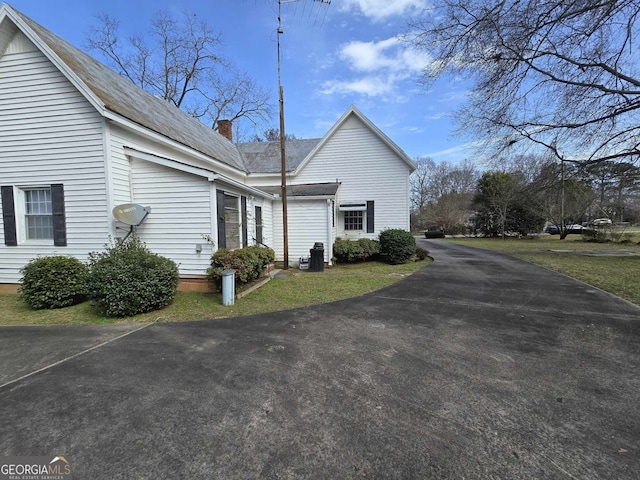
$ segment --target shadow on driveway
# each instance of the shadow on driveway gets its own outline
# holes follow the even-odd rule
[[[65,455],[78,478],[106,479],[121,478],[456,478],[635,479],[640,465],[640,414],[637,403],[640,386],[640,309],[592,287],[504,255],[433,241],[423,241],[436,261],[403,281],[372,294],[331,304],[250,317],[177,324],[153,324],[0,389],[0,454],[5,455]],[[15,356],[10,368],[17,369],[25,349],[9,346],[2,340],[3,360]],[[25,327],[21,337],[48,344],[40,329]],[[89,327],[56,327],[72,338]]]

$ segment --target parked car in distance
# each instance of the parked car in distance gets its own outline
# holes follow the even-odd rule
[[[427,229],[424,233],[425,233],[425,238],[429,239],[438,238],[445,238],[444,228],[442,227],[436,227],[432,226]]]
[[[592,221],[591,220],[591,224],[595,226],[600,226],[611,225],[612,223],[611,219],[607,218],[599,218]]]
[[[581,234],[586,228],[579,224],[567,224],[566,227],[568,234]],[[549,225],[545,230],[545,232],[551,235],[555,235],[560,234],[560,227],[557,225]]]

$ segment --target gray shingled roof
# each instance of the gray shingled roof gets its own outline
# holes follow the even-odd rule
[[[308,196],[332,196],[336,194],[341,183],[333,183],[319,183],[309,184],[287,185],[287,196],[295,196],[299,197]],[[268,193],[277,194],[281,194],[281,187],[269,186],[260,186],[259,189]]]
[[[239,170],[246,171],[240,154],[235,145],[224,137],[169,103],[150,94],[80,50],[21,13],[14,10],[20,17],[42,40],[97,97],[104,104],[105,108],[134,122]]]
[[[246,168],[250,173],[280,173],[281,169],[281,162],[280,141],[267,142],[238,143],[237,146],[243,157]],[[303,139],[287,140],[285,150],[287,171],[290,172],[294,171],[321,140],[319,137],[315,139]]]

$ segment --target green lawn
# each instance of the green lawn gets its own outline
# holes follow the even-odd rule
[[[361,295],[384,287],[394,283],[426,265],[427,261],[392,266],[383,263],[371,262],[327,268],[324,272],[313,272],[290,269],[286,278],[272,280],[262,287],[242,298],[236,300],[234,305],[226,307],[221,304],[221,294],[201,293],[178,293],[173,303],[164,309],[121,319],[105,318],[95,312],[88,302],[62,309],[33,311],[14,295],[0,295],[0,325],[25,325],[90,324],[124,322],[182,321],[239,316],[288,309],[333,301]]]
[[[630,253],[640,254],[640,247],[637,243],[617,244],[584,242],[580,236],[571,236],[561,241],[558,236],[546,236],[534,239],[494,239],[482,238],[446,239],[453,243],[503,252],[524,260],[549,268],[603,289],[628,300],[640,306],[640,256],[618,256]]]
[[[118,319],[106,318],[96,313],[87,302],[63,309],[33,311],[14,295],[0,295],[0,325],[27,325],[88,324],[128,322],[182,321],[229,317],[268,312],[317,304],[353,297],[385,287],[403,278],[424,266],[428,262],[419,262],[393,266],[381,263],[368,262],[359,264],[334,266],[321,273],[290,269],[286,278],[273,280],[245,297],[236,300],[235,305],[227,307],[221,306],[221,294],[195,293],[178,293],[173,303],[164,309],[140,315]],[[640,305],[640,257],[620,256],[589,256],[578,254],[586,252],[597,252],[608,254],[633,252],[640,254],[640,244],[604,244],[583,242],[580,236],[570,236],[563,241],[557,236],[547,236],[534,239],[493,239],[473,238],[447,239],[448,242],[499,251],[563,273],[601,288]]]

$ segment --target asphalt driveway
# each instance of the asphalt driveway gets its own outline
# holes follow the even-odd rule
[[[4,384],[0,389],[0,455],[65,455],[78,479],[216,478],[225,479],[363,478],[636,479],[640,470],[640,309],[602,291],[538,267],[499,254],[433,241],[423,241],[436,261],[405,280],[370,295],[326,305],[251,317],[188,323],[125,327],[90,332],[92,327],[0,328],[1,376]],[[58,338],[52,345],[44,334]]]

